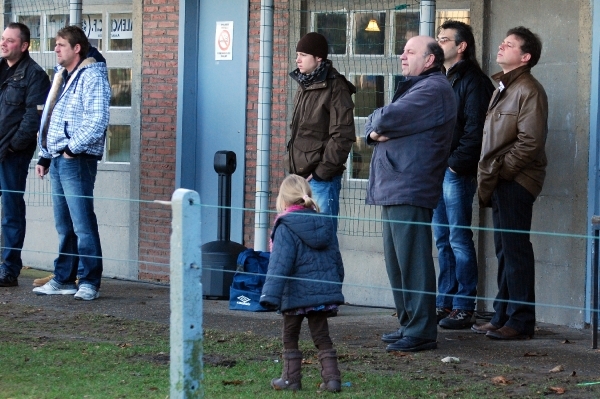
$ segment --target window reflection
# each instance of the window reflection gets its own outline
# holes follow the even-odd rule
[[[355,13],[354,47],[354,54],[383,55],[385,48],[385,12],[376,12],[374,13]],[[369,26],[369,22],[373,19],[376,21],[380,31],[370,31],[364,30]]]
[[[45,51],[54,51],[56,44],[56,35],[59,30],[69,25],[69,15],[47,15],[46,38],[46,47]]]
[[[399,55],[403,53],[406,43],[410,38],[419,34],[419,12],[399,12],[394,15],[395,34],[394,41],[394,54]]]
[[[131,129],[129,125],[109,125],[107,133],[107,141],[106,162],[130,162],[130,139]]]
[[[384,106],[384,76],[380,75],[354,75],[354,84],[357,88],[357,92],[355,95],[355,117],[366,117],[372,113],[375,109]]]
[[[315,15],[315,31],[325,36],[329,45],[329,54],[346,54],[347,30],[347,14],[343,13],[319,13]]]
[[[127,107],[131,106],[131,91],[132,69],[128,68],[111,68],[109,71],[109,81],[111,88],[111,97],[110,106],[115,106]]]
[[[18,16],[18,22],[25,24],[30,30],[30,35],[29,52],[39,52],[41,44],[40,41],[41,28],[40,23],[41,18],[38,16]]]
[[[111,51],[132,51],[132,30],[133,32],[132,14],[128,14],[112,14],[110,19],[111,27],[109,45]]]
[[[102,26],[102,22],[103,22],[101,13],[96,15],[82,15],[82,29],[86,34],[88,38],[89,43],[100,51],[102,51],[102,35],[103,31]]]

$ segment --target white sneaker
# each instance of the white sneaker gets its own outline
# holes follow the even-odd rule
[[[76,294],[77,290],[74,284],[60,284],[53,279],[40,287],[33,288],[33,292],[38,295],[71,295]]]
[[[74,297],[77,300],[87,300],[87,301],[96,299],[100,296],[99,292],[94,286],[87,284],[81,284]]]

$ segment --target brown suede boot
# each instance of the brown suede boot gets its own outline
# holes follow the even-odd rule
[[[295,349],[286,349],[283,353],[283,368],[281,378],[273,379],[271,382],[271,387],[276,390],[290,390],[295,391],[301,389],[301,373],[302,351]]]
[[[318,358],[321,364],[321,374],[323,381],[320,385],[320,390],[326,390],[330,392],[341,392],[341,374],[338,368],[338,361],[337,354],[335,349],[330,349],[328,350],[320,350],[318,353]]]

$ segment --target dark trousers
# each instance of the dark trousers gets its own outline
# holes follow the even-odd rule
[[[437,336],[437,330],[435,306],[436,300],[436,279],[432,253],[432,237],[431,224],[433,210],[409,205],[382,206],[384,253],[387,271],[400,324],[404,331],[404,336],[435,340]]]
[[[534,255],[529,232],[531,228],[532,216],[532,210],[535,197],[522,186],[514,181],[499,180],[498,184],[492,195],[492,201],[494,232],[494,239],[498,264],[498,274],[497,279],[498,293],[493,306],[496,313],[490,322],[497,327],[506,325],[524,334],[533,334],[535,325],[535,297],[534,284],[535,280]],[[514,230],[525,231],[525,233],[518,232]]]
[[[284,349],[298,349],[299,334],[300,334],[302,322],[305,318],[307,319],[309,328],[313,342],[316,348],[320,350],[333,349],[333,344],[329,335],[329,331],[327,317],[327,312],[311,312],[304,315],[296,315],[292,316],[288,315],[284,315],[283,329],[282,334]]]

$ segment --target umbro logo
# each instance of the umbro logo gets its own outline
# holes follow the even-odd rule
[[[249,298],[243,295],[241,295],[237,297],[237,304],[240,305],[246,306],[250,306],[250,304],[251,298]]]

